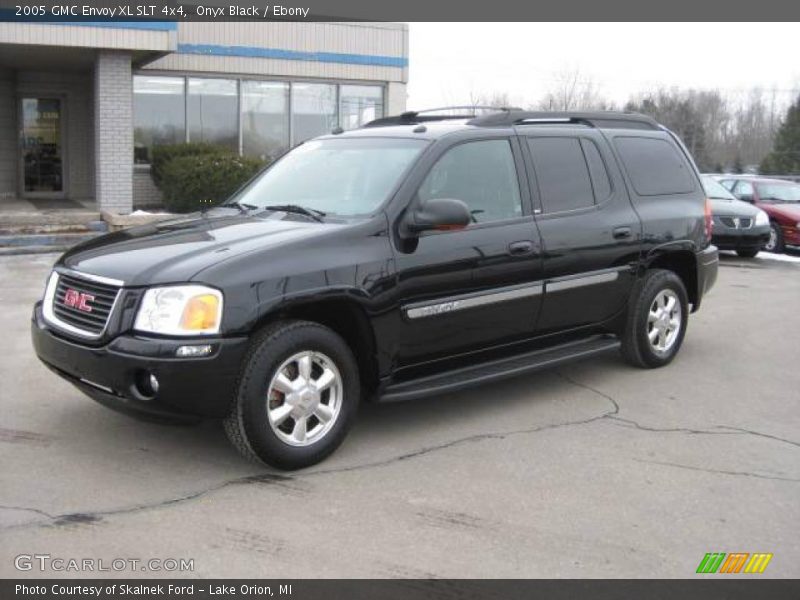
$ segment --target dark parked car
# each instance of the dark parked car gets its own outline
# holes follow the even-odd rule
[[[778,253],[784,252],[786,244],[800,246],[800,184],[784,180],[754,177],[721,176],[719,181],[739,199],[753,204],[767,213],[770,219],[770,236],[763,249]]]
[[[244,454],[280,468],[302,468],[323,459],[342,442],[361,400],[395,401],[445,393],[616,349],[633,365],[652,369],[672,362],[683,341],[690,312],[696,311],[717,277],[718,255],[711,239],[710,207],[693,161],[676,137],[646,116],[610,113],[532,113],[506,110],[472,118],[413,113],[378,120],[359,130],[324,136],[299,146],[261,173],[223,205],[201,214],[109,234],[83,244],[61,256],[33,313],[32,334],[36,353],[49,368],[101,403],[133,415],[162,419],[222,418],[231,441]],[[487,402],[503,404],[489,392]]]
[[[735,250],[741,257],[752,258],[756,256],[764,244],[768,242],[770,237],[770,223],[768,215],[763,211],[748,203],[739,200],[735,197],[713,177],[704,174],[702,178],[703,185],[710,200],[713,219],[712,238],[712,243],[722,250]]]

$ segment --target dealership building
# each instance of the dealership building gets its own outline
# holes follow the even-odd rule
[[[50,208],[82,206],[123,214],[158,201],[159,193],[151,181],[149,162],[155,145],[185,142],[205,142],[223,145],[242,155],[270,158],[305,140],[337,128],[352,129],[372,119],[405,110],[408,71],[408,27],[403,24],[383,23],[239,22],[154,22],[0,23],[0,207],[29,203]]]

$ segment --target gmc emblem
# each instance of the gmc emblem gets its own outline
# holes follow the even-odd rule
[[[63,301],[63,305],[72,308],[87,312],[92,312],[92,307],[88,304],[96,298],[93,295],[80,292],[74,289],[69,288],[66,291]]]

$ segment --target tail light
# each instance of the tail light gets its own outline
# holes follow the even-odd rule
[[[711,206],[711,201],[707,198],[705,201],[704,215],[705,217],[705,232],[707,241],[710,242],[712,237],[713,220]]]

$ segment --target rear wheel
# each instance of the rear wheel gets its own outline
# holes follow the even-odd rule
[[[344,340],[329,328],[307,321],[291,321],[276,324],[263,331],[254,339],[240,378],[237,397],[223,425],[231,442],[246,457],[282,469],[291,470],[313,465],[331,454],[342,442],[354,419],[359,401],[360,386],[356,361]]]
[[[759,248],[740,248],[736,250],[738,256],[744,258],[754,258],[759,252]]]
[[[783,233],[779,224],[774,221],[770,223],[770,231],[768,240],[764,246],[764,250],[775,253],[781,253],[785,250],[785,245],[783,237]]]
[[[673,271],[657,269],[648,271],[632,294],[625,327],[622,337],[622,354],[629,363],[642,368],[653,368],[663,366],[672,361],[681,346],[688,322],[688,303],[686,290],[680,278]]]

